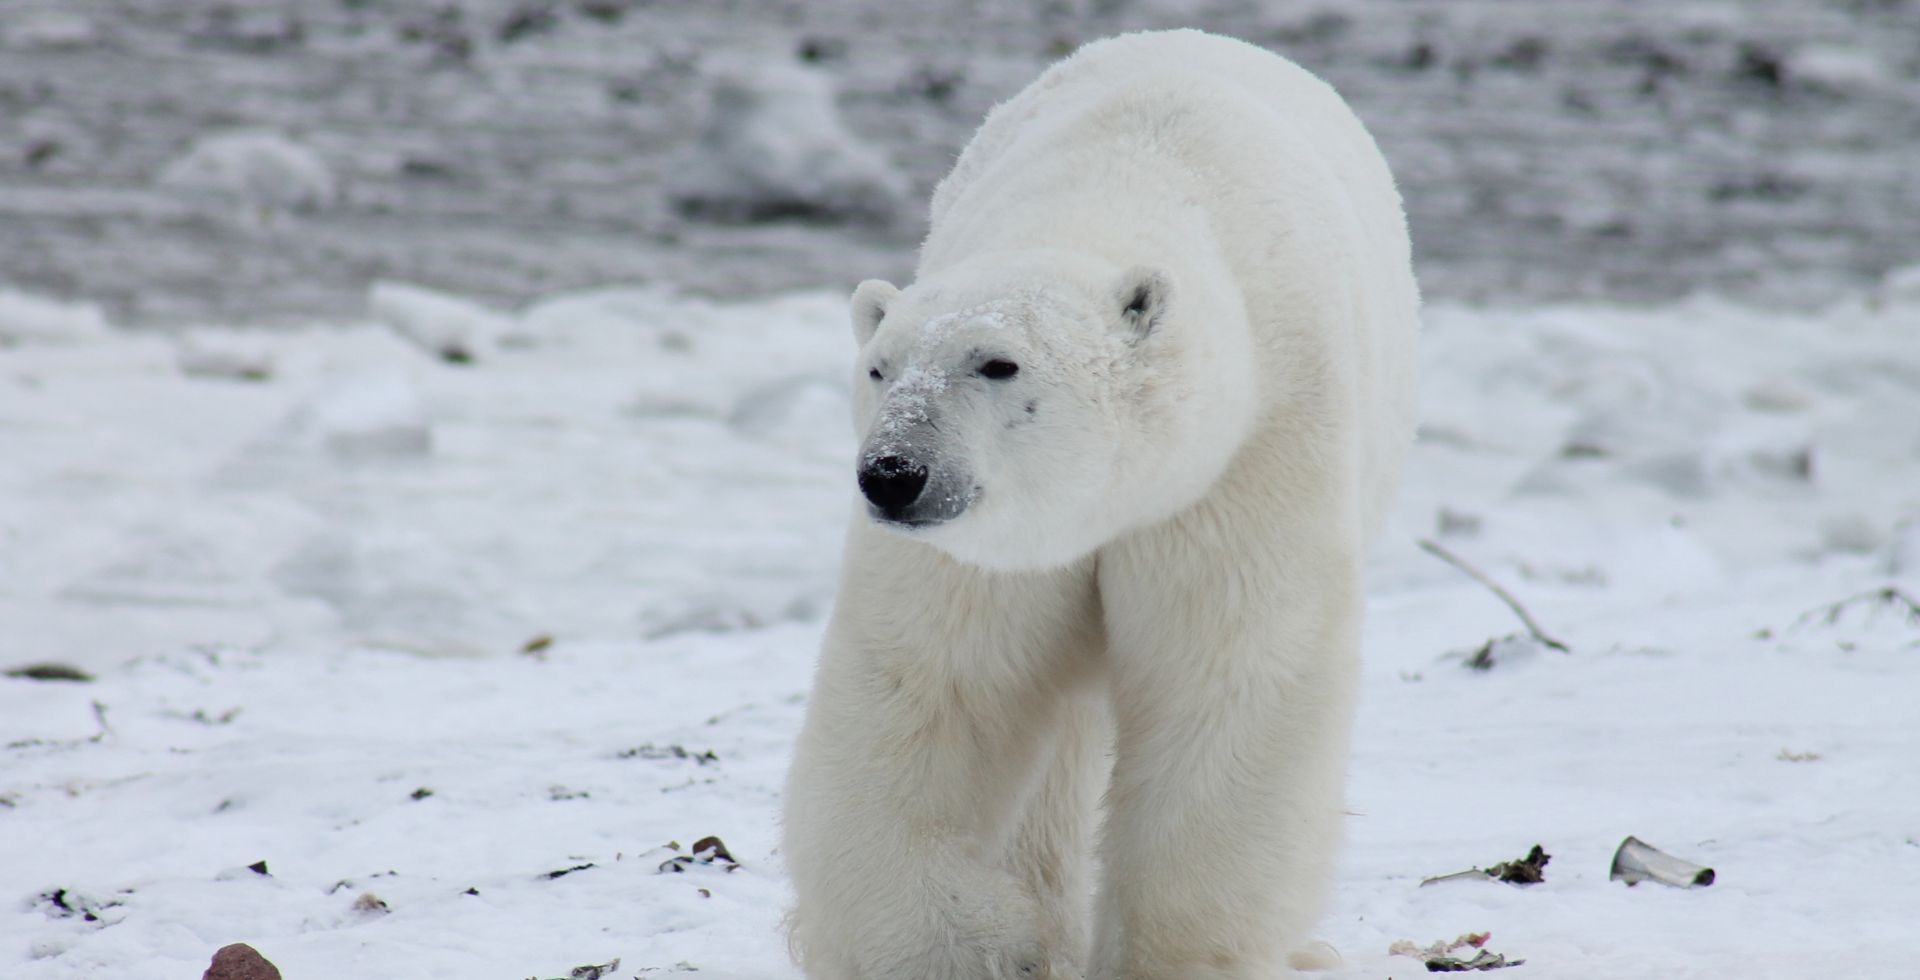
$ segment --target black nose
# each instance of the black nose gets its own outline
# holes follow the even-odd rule
[[[858,484],[864,496],[875,506],[885,513],[898,513],[918,499],[928,479],[928,469],[901,456],[889,455],[869,460],[858,474]]]

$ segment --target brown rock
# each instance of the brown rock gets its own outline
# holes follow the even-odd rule
[[[283,980],[277,968],[252,947],[242,942],[220,948],[214,955],[210,966],[203,975],[202,980]]]

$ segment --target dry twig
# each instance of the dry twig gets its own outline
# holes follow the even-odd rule
[[[1883,606],[1904,614],[1904,619],[1911,625],[1920,625],[1920,603],[1897,587],[1887,586],[1858,594],[1833,603],[1806,611],[1794,620],[1792,628],[1798,629],[1819,621],[1828,626],[1837,625],[1842,616],[1850,607],[1866,605],[1870,611],[1875,607]]]
[[[1446,548],[1429,539],[1422,538],[1416,542],[1424,550],[1453,566],[1484,586],[1510,608],[1523,623],[1532,637],[1543,645],[1564,653],[1570,652],[1569,647],[1546,633],[1525,608],[1514,596],[1483,572]]]

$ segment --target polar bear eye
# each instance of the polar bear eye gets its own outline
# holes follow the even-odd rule
[[[978,370],[978,374],[992,380],[1002,380],[1013,377],[1019,370],[1018,365],[1013,362],[1000,359],[986,361]]]
[[[880,371],[876,368],[870,368],[868,375],[871,380],[876,381],[883,381],[884,379]]]

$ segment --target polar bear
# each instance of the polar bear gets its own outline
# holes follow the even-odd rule
[[[1383,519],[1413,427],[1418,297],[1400,202],[1387,167],[1364,128],[1330,87],[1283,58],[1228,38],[1177,30],[1090,43],[993,111],[936,192],[915,281],[906,289],[868,280],[852,296],[859,491],[840,586],[785,795],[785,857],[797,895],[790,936],[805,973],[816,980],[1236,980],[1286,975],[1319,914],[1336,853],[1357,661],[1363,550]]]

